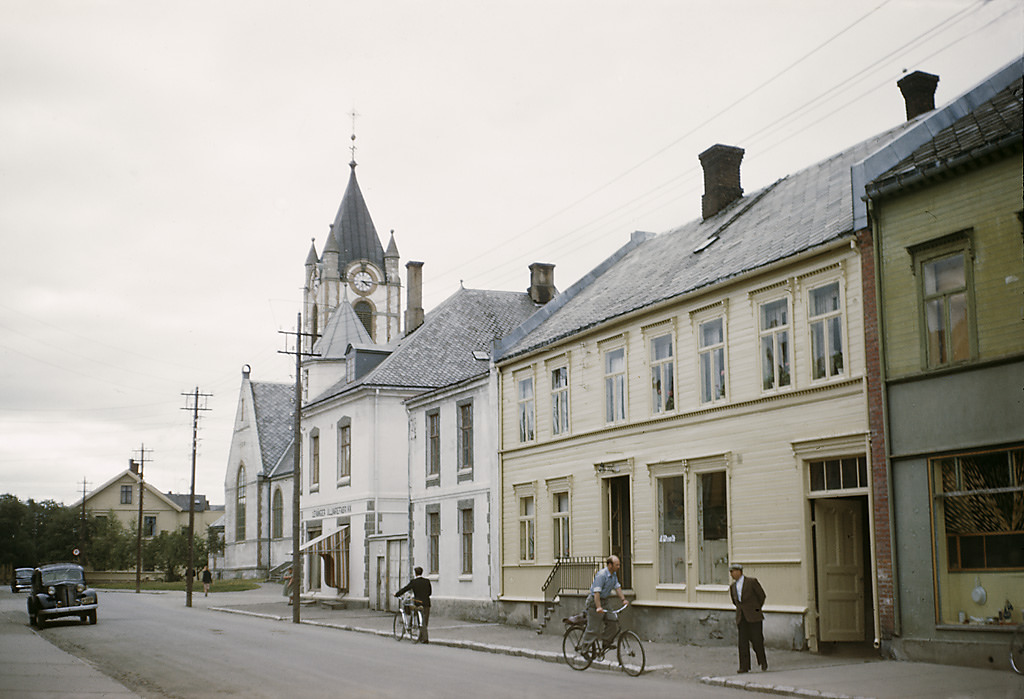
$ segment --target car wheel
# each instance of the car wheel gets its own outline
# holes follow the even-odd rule
[[[97,611],[93,611],[88,614],[88,620],[90,625],[95,625],[97,622]]]

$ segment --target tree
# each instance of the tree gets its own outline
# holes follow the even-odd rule
[[[136,552],[136,539],[134,531],[122,525],[114,513],[110,512],[105,516],[93,516],[87,521],[89,537],[86,550],[90,565],[95,570],[126,570],[134,567]]]
[[[144,560],[148,567],[164,571],[166,582],[172,582],[181,580],[187,568],[188,562],[188,526],[182,526],[172,533],[162,531],[145,545]],[[193,550],[194,562],[199,570],[207,558],[207,544],[203,537],[195,537]]]

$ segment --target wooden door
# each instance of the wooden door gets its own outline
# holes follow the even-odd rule
[[[818,589],[819,633],[821,641],[863,641],[865,637],[864,604],[863,520],[860,501],[855,499],[820,499],[815,501],[815,534]]]

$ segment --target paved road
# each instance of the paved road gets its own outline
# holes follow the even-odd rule
[[[482,653],[441,646],[398,643],[392,639],[304,625],[284,624],[247,616],[223,614],[199,607],[185,608],[177,596],[111,592],[101,594],[99,622],[95,627],[74,621],[54,622],[35,634],[89,664],[142,697],[210,697],[215,696],[378,697],[574,697],[607,696],[750,698],[743,690],[713,687],[652,676],[636,678],[600,671],[576,673],[563,666],[530,659]],[[13,611],[24,606],[24,594],[13,596],[9,591],[0,593],[4,624],[28,624]],[[3,643],[17,636],[1,635]],[[74,687],[66,688],[69,696],[75,693]]]

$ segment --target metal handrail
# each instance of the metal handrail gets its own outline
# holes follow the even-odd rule
[[[604,563],[603,557],[597,556],[579,556],[558,558],[551,572],[542,586],[545,602],[551,602],[561,591],[570,590],[582,592],[589,591],[590,586],[597,571]]]

